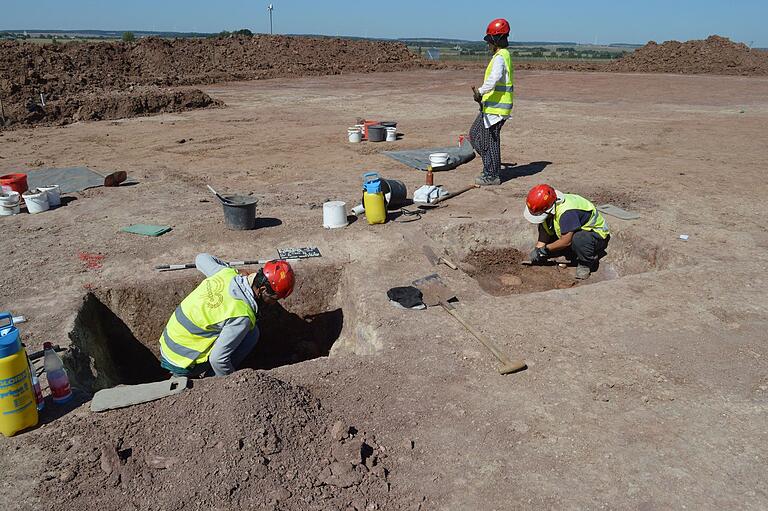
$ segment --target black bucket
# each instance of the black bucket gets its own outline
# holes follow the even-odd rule
[[[386,130],[384,126],[380,125],[374,125],[368,127],[368,140],[371,142],[381,142],[385,141],[386,135]]]
[[[225,221],[227,228],[233,230],[250,230],[255,228],[256,222],[256,213],[257,198],[235,195],[223,196],[228,202],[222,202]]]

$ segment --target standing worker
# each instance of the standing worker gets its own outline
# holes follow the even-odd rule
[[[483,161],[483,173],[475,179],[476,184],[483,186],[500,184],[501,157],[500,136],[501,129],[512,113],[514,94],[514,71],[510,54],[507,48],[510,26],[506,19],[494,19],[488,26],[485,39],[494,55],[487,66],[483,85],[478,89],[473,88],[474,98],[480,105],[481,111],[470,129],[470,142]]]
[[[605,254],[605,250],[610,239],[609,227],[603,216],[590,201],[576,194],[564,194],[545,183],[533,187],[527,195],[524,217],[533,224],[538,224],[538,240],[530,256],[531,263],[540,264],[552,257],[566,255],[577,262],[576,279],[587,279],[597,268],[599,260]]]
[[[220,260],[208,254],[199,254],[195,261],[197,269],[207,276],[202,283],[183,300],[169,320],[160,340],[161,366],[177,376],[203,376],[211,370],[217,377],[233,373],[255,346],[259,338],[257,319],[259,307],[273,304],[291,294],[295,280],[294,272],[289,263],[281,260],[268,262],[256,272],[244,275]]]

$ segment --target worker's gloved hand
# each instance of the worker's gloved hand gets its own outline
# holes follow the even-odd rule
[[[540,264],[547,260],[551,255],[550,251],[545,247],[537,247],[532,250],[530,254],[530,261],[535,264]]]
[[[473,93],[474,101],[478,103],[481,103],[482,101],[482,95],[478,90],[473,88]]]

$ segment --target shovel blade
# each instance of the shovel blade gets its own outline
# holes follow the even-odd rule
[[[448,302],[456,298],[454,293],[449,289],[441,279],[438,274],[433,274],[413,281],[412,285],[422,291],[424,303],[428,306],[434,306],[444,304],[450,307]]]

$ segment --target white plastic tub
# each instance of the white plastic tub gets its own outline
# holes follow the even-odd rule
[[[47,193],[38,189],[34,189],[24,193],[22,196],[26,204],[28,212],[31,214],[37,214],[48,210],[50,206]]]
[[[429,156],[430,162],[433,168],[445,166],[447,163],[449,158],[449,154],[445,152],[441,152],[437,153],[431,153]]]
[[[344,227],[348,225],[346,210],[346,203],[342,201],[330,201],[323,204],[323,225],[325,228],[332,229]]]
[[[8,190],[0,193],[0,216],[9,216],[17,214],[20,212],[20,197],[17,191]]]
[[[38,187],[39,190],[47,193],[49,205],[51,207],[56,207],[60,206],[61,202],[60,197],[60,189],[59,185],[47,185]]]

